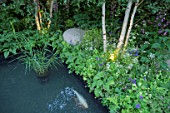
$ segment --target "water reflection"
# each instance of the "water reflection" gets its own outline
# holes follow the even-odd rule
[[[67,87],[59,93],[54,100],[54,101],[51,102],[47,104],[47,106],[48,110],[52,113],[53,113],[57,112],[56,113],[60,112],[65,113],[87,113],[87,111],[84,111],[86,110],[78,106],[75,100],[73,99],[77,99],[75,97],[75,95],[72,89],[74,88]]]

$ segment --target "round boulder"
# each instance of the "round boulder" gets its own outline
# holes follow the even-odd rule
[[[167,60],[166,62],[168,65],[170,69],[170,60]]]
[[[85,31],[81,29],[77,28],[71,28],[67,30],[63,33],[63,37],[66,42],[72,45],[75,45],[82,42],[84,35]]]

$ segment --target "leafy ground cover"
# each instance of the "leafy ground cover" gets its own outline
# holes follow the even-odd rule
[[[142,48],[138,50],[134,50],[134,48],[128,51],[122,56],[114,62],[109,60],[109,56],[110,52],[105,53],[101,52],[104,51],[98,45],[102,44],[102,42],[98,41],[101,37],[100,36],[100,30],[94,29],[86,32],[85,38],[83,42],[79,45],[73,47],[65,42],[61,37],[57,41],[57,49],[63,62],[67,63],[70,70],[70,73],[74,71],[78,75],[82,76],[83,79],[87,84],[90,90],[90,92],[94,92],[95,96],[100,100],[101,100],[102,104],[108,107],[111,113],[120,112],[124,113],[131,112],[142,112],[146,113],[153,112],[169,112],[170,108],[169,104],[170,102],[170,92],[169,94],[170,85],[169,87],[170,81],[170,72],[159,67],[157,67],[155,61],[157,61],[157,57],[150,59],[148,63],[144,63],[139,59],[143,59],[144,55],[140,55],[140,51],[142,51]],[[112,51],[111,49],[108,51]]]

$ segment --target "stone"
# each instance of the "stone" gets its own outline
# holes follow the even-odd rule
[[[167,60],[166,62],[168,65],[170,69],[170,60]]]
[[[63,37],[66,42],[72,45],[77,45],[75,44],[81,43],[84,37],[85,31],[81,29],[77,28],[71,28],[67,30],[63,33]]]

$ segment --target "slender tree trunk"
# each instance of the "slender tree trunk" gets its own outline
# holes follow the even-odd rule
[[[114,61],[116,60],[123,45],[126,32],[128,20],[129,20],[129,16],[132,5],[133,1],[132,3],[132,0],[128,0],[127,8],[126,9],[124,19],[122,28],[120,38],[119,36],[119,40],[116,50],[112,53],[114,54],[111,54],[110,58],[113,62]]]
[[[40,22],[39,22],[38,9],[38,5],[37,0],[34,0],[35,6],[35,20],[37,28],[37,30],[41,30]]]
[[[137,0],[136,4],[135,2],[135,8],[134,6],[133,12],[131,16],[130,25],[128,29],[128,31],[126,35],[126,38],[123,50],[123,54],[125,51],[126,47],[127,47],[130,34],[133,24],[134,18],[137,8],[139,4],[139,0]]]
[[[128,4],[125,12],[125,17],[124,18],[123,25],[121,33],[117,47],[118,50],[120,50],[124,42],[125,35],[126,33],[127,25],[130,13],[130,12],[132,5],[132,0],[128,0]]]
[[[40,9],[40,5],[39,0],[35,0],[37,1],[37,3],[38,15],[41,28],[42,26],[42,15]]]
[[[107,50],[107,45],[106,34],[105,21],[105,0],[102,6],[102,25],[103,39],[103,47],[105,53]]]
[[[50,28],[52,15],[53,7],[54,0],[51,0],[50,7],[50,21],[49,19],[48,26],[46,27]]]

